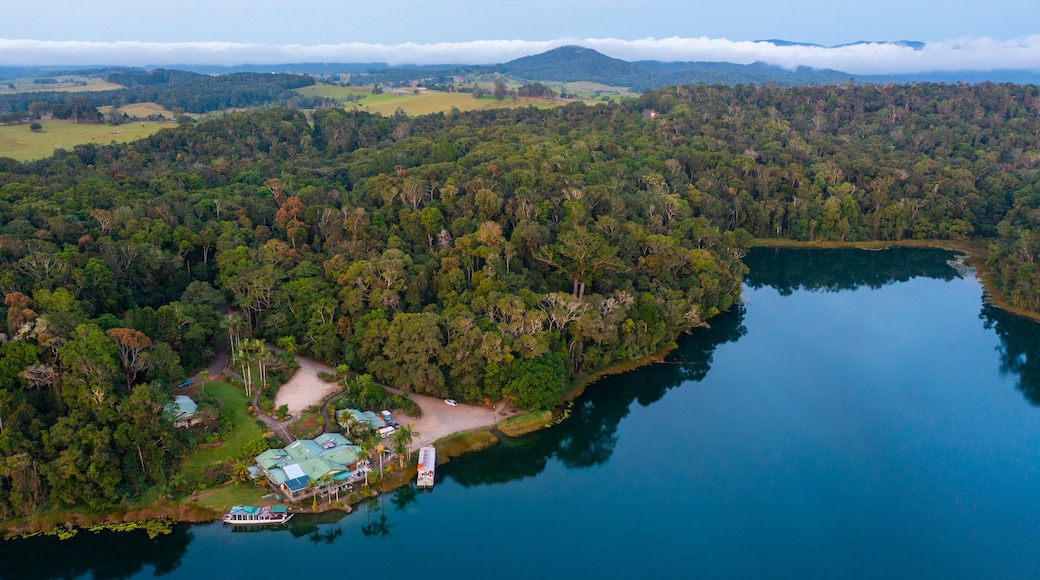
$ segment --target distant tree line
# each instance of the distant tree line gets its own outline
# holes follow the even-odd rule
[[[230,108],[246,108],[271,105],[294,106],[307,108],[321,105],[322,99],[302,96],[291,90],[314,84],[313,76],[285,74],[238,73],[219,76],[202,75],[194,73],[158,69],[147,72],[130,71],[110,74],[109,80],[130,83],[127,88],[108,91],[88,91],[75,93],[55,92],[31,92],[0,95],[0,114],[6,119],[20,121],[33,103],[45,103],[54,106],[70,106],[70,101],[86,99],[95,107],[107,106],[120,107],[131,103],[155,102],[168,109],[200,114]]]

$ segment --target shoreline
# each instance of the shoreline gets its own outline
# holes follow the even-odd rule
[[[752,247],[811,249],[858,249],[874,251],[896,248],[920,248],[941,249],[963,253],[967,256],[965,264],[974,269],[976,278],[982,285],[984,290],[983,301],[1009,313],[1040,323],[1040,313],[1010,305],[998,291],[992,276],[986,267],[989,239],[963,240],[910,240],[858,242],[818,241],[806,242],[793,240],[762,238],[756,238],[752,243]]]
[[[443,464],[460,455],[489,448],[501,442],[501,436],[514,437],[552,426],[556,421],[557,411],[583,394],[589,387],[605,377],[623,373],[658,362],[677,347],[678,335],[672,342],[658,352],[635,360],[623,362],[577,377],[551,411],[534,411],[503,417],[490,425],[453,432],[427,444],[438,447],[438,464]],[[181,502],[169,504],[164,502],[98,514],[89,514],[72,510],[38,516],[33,518],[0,523],[0,533],[9,539],[29,534],[52,533],[57,530],[87,529],[101,524],[116,528],[120,524],[167,520],[177,523],[204,523],[220,520],[220,512],[184,498]],[[874,251],[903,247],[942,249],[961,253],[967,256],[964,263],[972,268],[983,289],[983,300],[1007,312],[1040,322],[1040,314],[1011,306],[996,292],[995,285],[985,265],[988,240],[911,240],[856,242],[822,241],[807,242],[779,239],[754,239],[751,247],[807,249],[856,249]],[[409,485],[416,475],[412,455],[418,452],[411,450],[406,468],[393,471],[380,481],[376,494],[386,493]],[[548,421],[515,435],[509,435],[499,430],[498,426],[509,420],[548,413]],[[319,512],[302,509],[297,513],[322,513],[342,508],[331,507]],[[347,506],[359,504],[371,498],[365,497],[353,504],[342,502]]]

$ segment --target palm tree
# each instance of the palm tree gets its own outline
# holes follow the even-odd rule
[[[208,377],[209,373],[208,369],[202,369],[197,374],[200,380],[200,386],[202,394],[204,394],[205,383]]]
[[[235,358],[238,359],[241,369],[241,375],[244,382],[247,396],[250,395],[251,373],[251,366],[248,360],[246,351],[242,349],[238,349],[235,353]]]
[[[325,426],[324,433],[339,432],[337,417],[336,416],[337,410],[334,402],[329,402],[326,406],[325,414],[328,418],[328,421]]]
[[[368,461],[371,457],[371,453],[367,448],[363,446],[358,446],[360,447],[357,453],[358,457],[358,461],[359,465],[362,461]],[[366,469],[364,473],[365,475],[365,485],[368,486],[369,485],[368,476],[368,470]]]
[[[246,381],[246,387],[247,395],[251,395],[254,384],[252,378],[252,365],[254,361],[257,363],[262,387],[266,387],[265,360],[267,352],[263,342],[258,339],[239,340],[240,348],[238,352],[238,356],[243,367],[243,377]]]
[[[295,354],[297,350],[297,345],[295,337],[290,335],[281,337],[277,341],[277,345],[289,354]]]
[[[271,354],[262,341],[258,340],[254,340],[254,348],[258,349],[257,357],[261,381],[261,388],[265,391],[267,386],[268,364]]]
[[[359,446],[360,450],[358,452],[359,461],[371,459],[371,452],[370,450],[374,444],[373,433],[368,430],[362,430],[358,432],[354,443]],[[368,476],[368,470],[365,471],[365,486],[369,485]]]
[[[221,325],[228,330],[231,347],[233,352],[241,349],[241,338],[248,326],[245,320],[240,316],[232,314],[228,314]]]
[[[401,468],[404,469],[404,460],[408,453],[409,449],[415,438],[422,435],[415,431],[412,423],[398,428],[392,437],[392,441],[395,453],[399,457]]]
[[[351,429],[359,426],[359,423],[356,417],[349,410],[343,414],[343,420],[344,428],[348,437],[352,436],[351,435]]]
[[[345,379],[349,371],[349,366],[345,364],[340,364],[335,367],[335,372],[337,376],[348,390],[347,392],[349,393],[349,386]]]
[[[383,444],[382,438],[380,438],[378,443],[376,444],[375,449],[378,452],[380,461],[380,468],[379,472],[381,478],[383,474],[383,458],[384,452],[386,448]]]

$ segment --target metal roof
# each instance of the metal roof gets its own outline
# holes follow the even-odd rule
[[[289,479],[294,479],[299,478],[304,476],[305,474],[298,462],[282,467],[285,473]]]
[[[194,416],[197,412],[198,406],[190,397],[183,395],[178,395],[173,402],[164,407],[164,411],[172,413],[175,421],[180,421]]]
[[[308,476],[304,475],[304,476],[288,480],[284,482],[285,486],[292,492],[300,491],[306,488],[311,480]]]
[[[270,449],[256,457],[257,464],[264,469],[271,481],[276,485],[297,485],[304,479],[303,487],[310,481],[318,481],[328,476],[351,471],[351,466],[357,463],[360,449],[343,436],[335,433],[320,436],[314,440],[299,440],[282,449]]]

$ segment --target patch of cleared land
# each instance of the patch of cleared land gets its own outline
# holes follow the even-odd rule
[[[59,147],[71,150],[74,146],[89,143],[105,144],[130,142],[150,135],[163,128],[173,126],[169,123],[145,122],[131,122],[116,126],[104,124],[88,124],[59,120],[39,121],[44,129],[40,132],[31,131],[29,124],[9,125],[0,126],[0,157],[10,157],[20,161],[36,160],[48,157]]]
[[[408,115],[413,116],[450,111],[454,108],[460,111],[480,110],[533,106],[546,108],[559,106],[562,102],[544,99],[526,98],[508,98],[498,101],[488,96],[476,100],[470,93],[453,93],[426,91],[416,94],[394,95],[390,89],[380,95],[371,95],[371,88],[359,87],[342,87],[327,85],[315,85],[295,90],[303,94],[341,100],[347,108],[356,107],[361,110],[372,113],[379,113],[385,116],[392,116],[399,108]],[[345,100],[352,95],[364,96],[363,100],[351,102]]]
[[[8,80],[0,81],[0,94],[7,94],[31,92],[75,92],[116,90],[124,87],[121,85],[107,82],[101,79],[76,76],[64,76],[54,78],[59,82],[55,84],[35,84],[32,78]],[[15,88],[11,89],[9,84],[13,84]]]
[[[491,426],[506,418],[506,414],[485,407],[463,404],[454,407],[447,405],[442,399],[412,393],[408,395],[422,410],[422,417],[416,418],[398,415],[394,419],[403,424],[412,424],[419,435],[413,441],[412,448],[416,449],[453,434]],[[319,372],[334,373],[333,369],[315,361],[297,356],[301,367],[288,382],[280,388],[275,401],[276,406],[287,404],[291,415],[298,416],[298,412],[311,406],[317,406],[338,387],[333,383],[326,383],[317,376]],[[402,392],[395,389],[390,389],[395,392]],[[500,403],[499,408],[505,406]]]
[[[328,397],[341,389],[337,383],[328,383],[320,379],[318,375],[323,372],[333,374],[334,370],[313,360],[297,356],[296,359],[300,366],[296,373],[285,383],[279,389],[274,402],[276,408],[286,404],[290,415],[297,419],[309,407],[317,406]]]
[[[172,121],[176,117],[175,113],[156,103],[149,102],[145,103],[135,103],[122,106],[117,108],[118,113],[124,113],[131,117],[145,118],[154,115],[161,116]],[[114,108],[110,106],[102,106],[97,109],[107,117]]]
[[[605,94],[626,94],[635,96],[638,93],[632,93],[628,87],[623,87],[607,85],[588,81],[579,81],[573,82],[563,83],[568,93],[594,93],[599,92]],[[554,87],[557,86],[552,83],[546,83]]]
[[[525,107],[531,105],[548,108],[558,106],[560,103],[544,99],[522,98],[513,99],[509,98],[499,101],[489,97],[485,97],[478,99],[473,98],[472,94],[462,93],[432,93],[396,96],[392,94],[376,103],[369,104],[368,100],[361,102],[366,106],[360,107],[365,111],[381,113],[385,116],[393,115],[399,107],[407,114],[413,116],[441,112],[449,112],[454,108],[462,111]]]
[[[422,408],[422,416],[417,419],[406,417],[398,417],[394,419],[403,424],[412,424],[419,435],[413,441],[412,448],[416,449],[453,434],[492,426],[506,418],[495,410],[480,406],[463,404],[453,407],[446,404],[442,399],[410,393],[410,398]]]
[[[356,96],[366,97],[371,96],[371,87],[347,87],[324,84],[316,84],[294,90],[304,96],[316,96],[333,99],[344,100],[349,97]]]

